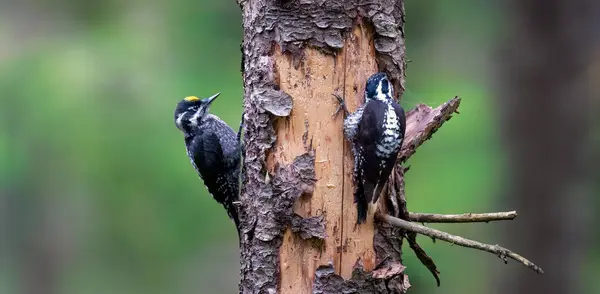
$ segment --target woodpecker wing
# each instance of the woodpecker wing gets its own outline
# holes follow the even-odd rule
[[[194,154],[191,154],[194,164],[197,168],[199,174],[206,184],[209,191],[218,202],[222,203],[226,196],[218,190],[218,183],[220,175],[224,173],[225,169],[223,158],[224,156],[219,140],[215,133],[211,134],[204,134],[201,136],[195,136],[192,141],[189,149],[195,150]]]
[[[194,137],[191,143],[191,149],[197,151],[190,155],[197,170],[200,176],[203,180],[209,192],[215,200],[223,205],[232,219],[238,226],[239,222],[236,208],[231,204],[238,198],[237,183],[235,176],[236,169],[232,168],[232,165],[239,164],[239,156],[237,161],[225,160],[227,158],[224,154],[219,136],[215,133],[206,133]]]
[[[368,209],[368,202],[365,196],[365,191],[363,181],[363,171],[362,167],[364,163],[364,159],[362,153],[357,150],[358,146],[353,146],[353,154],[355,155],[354,178],[353,178],[355,186],[354,197],[354,201],[357,206],[357,223],[364,223],[366,220]]]
[[[406,124],[405,114],[403,108],[397,103],[393,102],[392,104],[394,111],[396,115],[398,127],[400,134],[398,140],[398,144],[397,148],[393,150],[393,154],[390,155],[390,157],[384,160],[380,159],[380,170],[381,172],[378,179],[375,192],[374,191],[372,202],[375,203],[380,195],[383,188],[388,180],[395,165],[398,152],[400,151],[405,134],[405,130]]]
[[[362,119],[359,124],[356,140],[358,155],[360,162],[358,168],[360,171],[360,177],[358,181],[361,186],[366,203],[372,202],[375,189],[380,177],[381,167],[380,168],[381,160],[377,155],[376,148],[377,142],[383,135],[384,129],[383,122],[387,105],[379,101],[374,100],[367,103],[364,110]]]

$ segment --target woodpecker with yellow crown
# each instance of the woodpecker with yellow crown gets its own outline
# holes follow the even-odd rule
[[[240,142],[241,126],[237,136],[234,130],[218,117],[209,113],[210,104],[221,94],[218,93],[208,98],[202,100],[194,96],[187,97],[178,103],[174,113],[174,118],[177,128],[183,132],[188,157],[210,193],[216,201],[224,206],[230,218],[234,221],[235,225],[239,230],[239,221],[236,203],[239,198],[239,186],[241,155],[241,146]]]

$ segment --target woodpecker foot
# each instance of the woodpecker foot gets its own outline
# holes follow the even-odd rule
[[[339,95],[335,93],[331,94],[338,100],[339,105],[335,112],[332,116],[336,117],[338,113],[342,110],[344,111],[344,116],[348,116],[349,114],[349,112],[346,106],[344,98]]]

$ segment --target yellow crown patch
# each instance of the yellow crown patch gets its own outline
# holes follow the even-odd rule
[[[194,96],[187,96],[189,97],[185,97],[184,100],[189,102],[201,100],[198,97]]]

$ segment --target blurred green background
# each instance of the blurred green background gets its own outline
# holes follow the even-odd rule
[[[174,126],[172,114],[177,101],[188,95],[206,96],[223,92],[211,110],[235,128],[240,120],[243,90],[240,71],[241,13],[234,1],[179,0],[79,2],[66,0],[42,1],[30,0],[0,4],[0,123],[0,202],[3,236],[0,258],[0,293],[236,293],[238,280],[238,260],[236,232],[221,207],[210,198],[186,157],[182,136]],[[506,158],[497,130],[499,121],[493,98],[494,65],[492,58],[495,36],[503,30],[501,10],[491,1],[440,1],[406,1],[408,66],[407,91],[402,102],[407,110],[419,102],[437,106],[458,94],[463,98],[460,113],[417,152],[410,162],[411,169],[406,178],[410,211],[449,213],[513,210],[500,198]],[[493,293],[494,275],[507,270],[534,277],[534,273],[511,261],[507,267],[493,255],[420,238],[422,245],[435,260],[441,272],[442,288],[435,288],[433,278],[406,247],[405,261],[414,293]],[[505,244],[507,237],[499,233],[499,224],[433,225],[434,227],[493,244]],[[598,251],[593,252],[584,266],[592,268],[598,265]],[[599,283],[588,280],[585,289],[600,291]],[[518,219],[507,225],[519,226]]]

